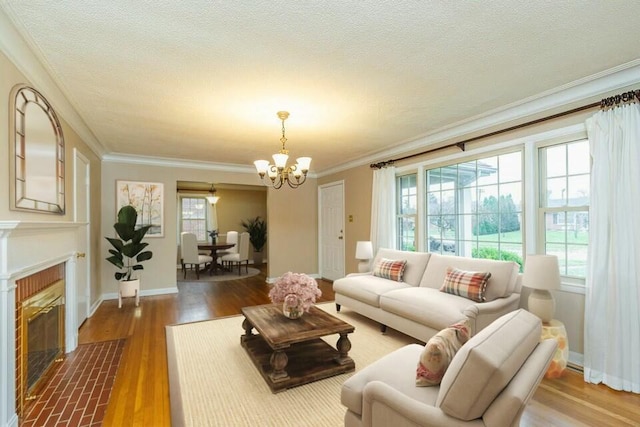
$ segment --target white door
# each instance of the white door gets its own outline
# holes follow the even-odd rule
[[[89,310],[90,286],[90,274],[88,266],[89,261],[90,235],[89,221],[90,217],[90,207],[89,188],[90,166],[89,161],[80,153],[74,149],[74,221],[81,224],[78,228],[78,255],[76,265],[76,288],[77,328],[88,318]]]
[[[323,278],[330,280],[335,280],[344,277],[345,267],[344,255],[345,251],[344,242],[344,185],[342,181],[321,186],[319,189],[319,211],[320,261],[320,273]]]

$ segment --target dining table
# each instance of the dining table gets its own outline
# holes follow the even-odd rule
[[[217,260],[218,258],[218,251],[226,250],[235,246],[235,244],[231,243],[226,243],[222,244],[198,244],[198,250],[210,250],[210,256],[214,259],[210,264],[209,271],[210,275],[217,274],[218,271],[223,269],[222,265],[218,264]]]

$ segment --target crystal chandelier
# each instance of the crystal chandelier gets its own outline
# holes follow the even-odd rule
[[[311,157],[300,157],[296,159],[296,164],[287,167],[288,153],[290,152],[284,147],[287,140],[285,136],[285,127],[284,122],[289,117],[289,113],[285,111],[279,111],[277,114],[282,123],[282,135],[281,139],[282,147],[278,153],[272,156],[275,164],[271,164],[266,160],[258,160],[254,162],[257,172],[264,183],[271,186],[276,189],[280,188],[286,183],[292,188],[296,188],[305,182],[311,161]],[[265,180],[265,175],[269,176],[270,182]]]

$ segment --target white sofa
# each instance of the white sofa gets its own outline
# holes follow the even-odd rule
[[[434,253],[401,251],[381,248],[373,262],[373,266],[381,258],[407,261],[402,283],[374,276],[372,272],[351,274],[334,282],[333,286],[337,310],[343,305],[380,323],[383,331],[387,326],[425,342],[441,330],[466,318],[470,321],[473,335],[501,316],[519,308],[521,286],[518,264],[513,262],[440,255]],[[459,296],[439,291],[443,283],[448,267],[454,267],[462,270],[492,272],[485,291],[486,302],[478,302]]]

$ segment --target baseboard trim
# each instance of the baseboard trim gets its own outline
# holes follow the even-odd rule
[[[162,295],[173,294],[178,293],[178,287],[173,287],[171,288],[164,288],[147,290],[143,290],[139,293],[141,297],[150,296]],[[114,293],[106,293],[102,294],[102,300],[111,300],[118,299],[118,293],[112,292]]]
[[[91,305],[90,310],[88,316],[89,318],[93,316],[103,302],[103,296],[100,296],[97,301],[93,304]]]
[[[584,355],[580,353],[569,351],[569,359],[568,364],[574,369],[582,371],[584,366]]]

